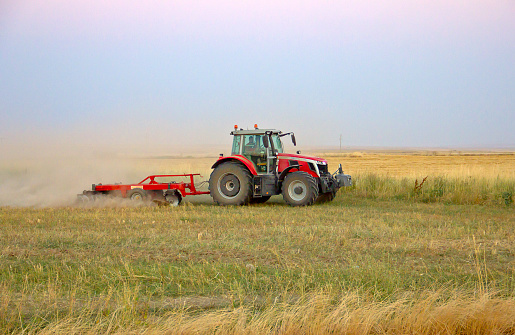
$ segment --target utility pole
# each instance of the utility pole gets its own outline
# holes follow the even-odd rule
[[[340,134],[340,139],[339,137],[340,143],[340,145],[339,149],[340,147],[340,151],[341,153],[342,146],[341,142],[342,144],[342,134]]]

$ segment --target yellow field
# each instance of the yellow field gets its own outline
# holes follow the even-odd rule
[[[346,171],[352,174],[371,173],[383,175],[383,174],[396,177],[423,177],[428,176],[471,177],[502,178],[515,178],[515,155],[511,154],[490,154],[452,155],[434,155],[430,152],[422,154],[391,154],[379,153],[356,155],[340,156],[326,155],[330,166],[336,166],[340,161]]]
[[[411,153],[365,152],[343,153],[326,153],[322,152],[308,153],[306,155],[314,155],[327,159],[331,171],[335,171],[340,163],[346,173],[353,175],[370,173],[395,177],[413,177],[418,178],[428,176],[471,177],[500,178],[515,178],[515,153],[488,153],[444,154],[431,151],[422,151]],[[136,159],[135,164],[139,171],[155,171],[155,173],[184,173],[197,172],[208,177],[211,171],[211,167],[217,158],[214,154],[201,157],[156,158]]]

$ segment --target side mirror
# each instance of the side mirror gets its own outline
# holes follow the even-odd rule
[[[296,145],[296,141],[295,136],[292,132],[291,136],[292,142],[294,145],[295,147]]]
[[[265,148],[268,148],[269,146],[269,140],[267,135],[264,135],[262,138],[263,144]]]

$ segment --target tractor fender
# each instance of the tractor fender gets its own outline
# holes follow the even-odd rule
[[[300,170],[300,166],[298,165],[292,165],[283,170],[279,176],[278,180],[281,182],[282,182],[288,173],[293,169],[297,170],[298,171]]]
[[[293,171],[302,171],[307,173],[317,180],[320,178],[320,177],[315,170],[314,172],[309,166],[309,165],[303,162],[300,162],[300,164],[297,164],[286,167],[280,174],[278,180],[281,182],[285,179],[288,174]]]
[[[218,166],[223,163],[232,161],[239,162],[245,165],[253,176],[257,175],[257,172],[252,162],[245,157],[240,155],[236,155],[234,156],[222,157],[220,158],[213,164],[212,169],[214,169]]]

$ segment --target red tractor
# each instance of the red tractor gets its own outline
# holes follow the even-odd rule
[[[259,129],[256,124],[254,130],[244,130],[237,127],[230,134],[234,136],[231,156],[225,157],[222,154],[214,165],[209,181],[209,190],[214,201],[220,205],[241,205],[266,202],[271,196],[281,194],[286,202],[292,206],[304,206],[311,205],[316,201],[332,201],[340,187],[352,185],[351,175],[343,174],[341,164],[336,172],[332,175],[328,170],[327,161],[321,158],[300,155],[300,151],[295,154],[283,153],[282,137],[290,135],[294,145],[296,145],[294,133],[285,133],[272,129]]]

